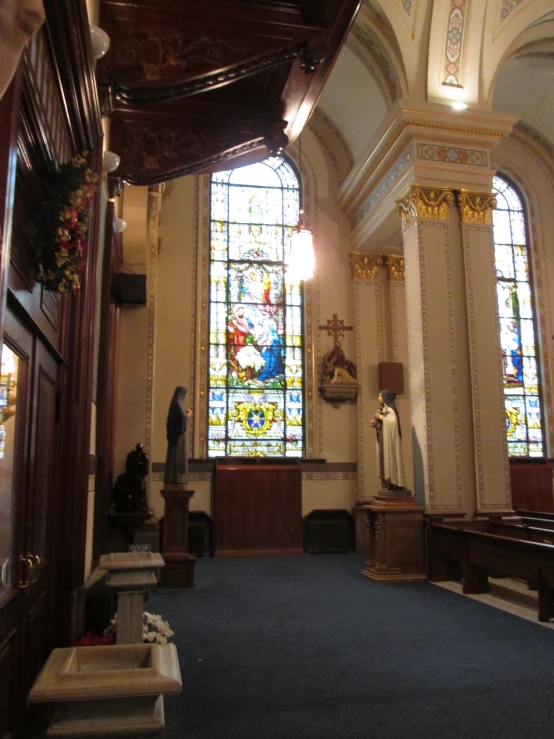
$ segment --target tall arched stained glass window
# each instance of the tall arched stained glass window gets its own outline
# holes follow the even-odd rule
[[[286,249],[299,217],[299,184],[292,167],[282,158],[272,157],[260,163],[211,175],[210,362],[208,412],[208,456],[303,456],[303,396],[302,299],[301,284],[288,279],[285,264]]]
[[[544,453],[539,386],[539,375],[532,291],[524,212],[521,200],[515,189],[500,177],[494,177],[493,184],[498,206],[494,213],[494,234],[498,300],[500,323],[500,337],[503,359],[503,382],[504,386],[508,450],[509,456],[542,457]]]

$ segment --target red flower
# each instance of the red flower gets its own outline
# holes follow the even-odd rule
[[[114,643],[113,637],[108,637],[101,635],[95,634],[91,631],[88,631],[84,636],[73,644],[73,646],[89,646],[106,645],[110,645]]]

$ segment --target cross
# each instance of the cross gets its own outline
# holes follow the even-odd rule
[[[340,343],[338,338],[345,335],[344,332],[353,330],[352,326],[344,326],[344,320],[338,319],[337,314],[333,314],[333,320],[327,319],[327,325],[320,325],[318,330],[327,330],[327,335],[329,336],[333,335],[334,339],[334,344]]]

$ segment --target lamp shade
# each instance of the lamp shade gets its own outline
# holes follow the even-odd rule
[[[104,172],[109,173],[113,172],[119,167],[120,163],[120,157],[115,153],[107,150],[103,152],[103,168]]]
[[[119,217],[115,217],[113,225],[114,231],[117,234],[121,233],[125,230],[127,226],[127,222]]]
[[[291,234],[290,249],[288,260],[288,273],[290,278],[296,280],[306,280],[313,277],[315,264],[313,245],[313,236],[310,230],[301,226]]]
[[[90,28],[92,48],[94,59],[101,59],[107,52],[110,46],[110,39],[107,33],[99,27],[95,25],[91,25]]]

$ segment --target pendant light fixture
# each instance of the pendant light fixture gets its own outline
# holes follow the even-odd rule
[[[291,236],[288,264],[288,272],[291,279],[296,280],[306,280],[313,277],[315,264],[313,246],[313,234],[304,224],[304,208],[299,208],[299,224]],[[299,162],[300,178],[302,183],[302,161],[301,134],[298,139],[299,147]]]

